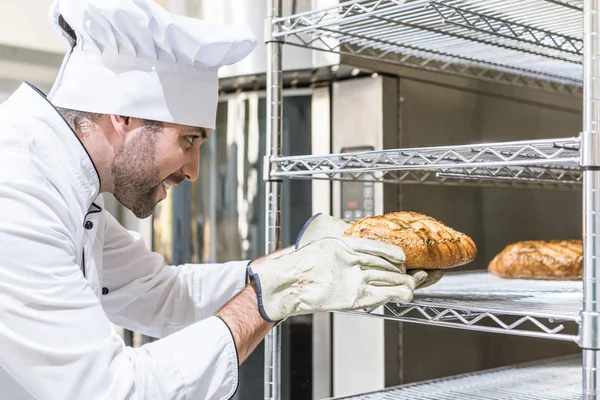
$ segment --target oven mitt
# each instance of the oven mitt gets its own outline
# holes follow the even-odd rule
[[[418,289],[422,289],[430,286],[438,282],[443,277],[444,273],[442,269],[431,270],[415,269],[411,269],[406,272],[415,278],[416,288]]]
[[[338,237],[321,237],[301,245],[297,244],[297,249],[280,257],[247,266],[249,277],[256,285],[260,313],[265,320],[272,322],[278,322],[292,316],[324,311],[346,311],[376,308],[389,302],[405,303],[411,301],[415,287],[415,278],[406,273],[404,266],[405,254],[401,248],[389,244],[367,239]]]
[[[296,242],[296,248],[302,247],[308,243],[323,237],[342,237],[344,232],[351,226],[351,223],[345,221],[331,216],[319,213],[310,218],[305,224],[298,235]],[[433,270],[411,269],[406,272],[415,278],[416,288],[421,289],[432,285],[438,282],[443,276],[443,270]]]

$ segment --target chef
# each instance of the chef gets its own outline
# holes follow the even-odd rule
[[[166,266],[161,256],[148,250],[138,234],[126,230],[103,208],[102,193],[109,193],[141,219],[151,215],[157,203],[166,198],[169,187],[198,177],[199,148],[215,127],[219,67],[239,62],[255,49],[256,40],[246,27],[221,25],[171,14],[152,0],[54,0],[50,13],[52,25],[69,47],[52,90],[47,95],[25,82],[0,107],[0,400],[230,399],[238,387],[238,368],[273,326],[291,316],[321,311],[367,309],[392,301],[410,302],[415,287],[424,283],[426,275],[405,272],[405,255],[399,247],[364,239],[341,237],[342,221],[320,214],[308,221],[294,248],[259,259],[215,264]],[[128,348],[115,330],[116,325],[160,339],[139,348]]]

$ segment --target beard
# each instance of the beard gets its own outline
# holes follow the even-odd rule
[[[111,169],[114,187],[113,194],[121,204],[133,212],[136,217],[141,219],[149,217],[153,213],[157,203],[156,195],[162,182],[155,158],[157,137],[160,130],[153,126],[142,127],[137,139],[126,143],[122,149],[114,158]]]

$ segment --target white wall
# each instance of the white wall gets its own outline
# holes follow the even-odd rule
[[[62,42],[51,26],[49,18],[49,10],[52,0],[0,0],[0,101],[2,101],[24,81],[30,82],[45,92],[49,90],[58,72],[63,56],[67,49],[66,44]]]
[[[65,52],[66,46],[52,29],[49,21],[48,10],[53,0],[0,0],[0,44],[26,48],[36,50],[48,51],[61,54]]]

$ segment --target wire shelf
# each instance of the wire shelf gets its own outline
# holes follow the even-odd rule
[[[543,281],[508,279],[503,279],[486,272],[471,272],[469,273],[448,273],[442,280],[431,287],[416,291],[412,302],[405,304],[387,304],[382,312],[353,311],[342,313],[462,329],[577,342],[582,300],[582,281]]]
[[[389,150],[354,153],[343,153],[320,156],[310,155],[306,156],[274,157],[270,160],[276,164],[276,169],[271,171],[271,177],[280,178],[343,180],[431,184],[530,187],[553,186],[557,188],[581,189],[582,173],[579,166],[579,138],[557,139],[496,143],[473,145]]]
[[[370,400],[476,400],[492,399],[498,400],[581,400],[582,375],[581,356],[570,356],[533,363],[523,364],[456,376],[400,386],[380,391],[354,396],[337,398],[337,399]]]
[[[582,14],[582,1],[540,0],[455,0],[435,1],[413,0],[354,0],[342,3],[337,6],[275,19],[275,37],[289,44],[325,51],[336,52],[423,69],[446,72],[451,74],[571,94],[581,94],[583,33]]]

